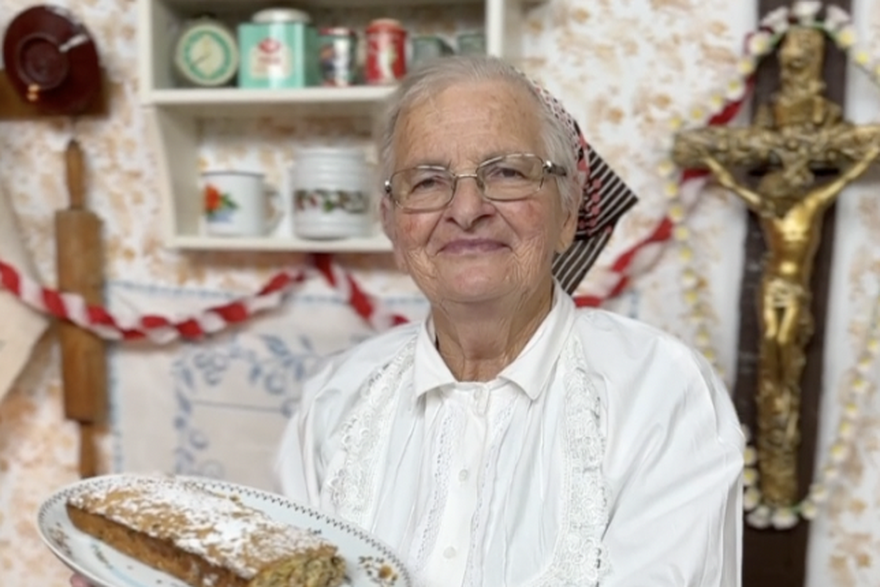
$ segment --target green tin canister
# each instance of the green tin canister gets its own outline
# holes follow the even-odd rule
[[[419,35],[412,38],[412,59],[413,67],[430,60],[441,57],[450,55],[454,53],[453,49],[450,44],[440,37],[435,35]]]
[[[486,54],[486,47],[485,34],[480,31],[474,31],[472,32],[465,32],[458,35],[457,40],[458,52],[462,55],[482,55]]]
[[[238,26],[238,37],[241,59],[237,84],[243,88],[300,88],[320,84],[320,75],[318,59],[318,35],[311,23],[310,15],[300,10],[285,8],[269,8],[255,13],[250,22],[242,23]]]

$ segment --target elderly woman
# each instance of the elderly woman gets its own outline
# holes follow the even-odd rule
[[[393,95],[381,128],[379,150],[385,178],[382,218],[399,267],[410,275],[431,304],[426,321],[395,328],[335,357],[306,385],[303,400],[282,441],[277,470],[285,494],[352,521],[385,541],[401,555],[419,585],[663,587],[734,587],[740,585],[742,435],[727,390],[704,359],[674,338],[638,322],[596,309],[578,310],[551,270],[576,237],[584,183],[590,180],[576,126],[551,98],[509,66],[493,58],[444,58],[411,74]],[[588,205],[587,225],[614,203],[600,200],[598,212]]]
[[[504,62],[484,57],[441,58],[409,76],[392,97],[380,131],[380,156],[385,176],[382,218],[400,268],[409,274],[430,302],[430,315],[422,322],[397,327],[333,358],[305,386],[302,402],[282,440],[276,468],[285,495],[347,519],[377,536],[398,552],[419,586],[739,587],[740,575],[742,435],[727,390],[704,359],[674,338],[648,326],[598,309],[577,310],[562,281],[571,289],[607,239],[612,221],[631,204],[626,188],[594,157],[571,119],[553,99]]]

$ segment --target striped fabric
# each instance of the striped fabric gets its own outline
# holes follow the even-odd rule
[[[586,141],[577,123],[556,98],[540,86],[532,82],[537,93],[554,115],[568,128],[571,135],[572,147],[578,152],[577,163],[578,178],[583,188],[582,202],[579,211],[578,225],[574,242],[567,251],[557,256],[553,264],[553,273],[564,289],[571,294],[576,290],[608,241],[617,222],[637,201],[636,195]]]
[[[579,211],[578,229],[573,243],[566,252],[557,256],[553,263],[553,273],[564,289],[570,294],[574,292],[609,240],[617,222],[637,201],[636,195],[594,150],[588,146],[588,178],[584,188],[583,203]]]

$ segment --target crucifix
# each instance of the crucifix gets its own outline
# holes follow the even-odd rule
[[[740,350],[735,398],[744,421],[755,420],[761,487],[766,504],[785,507],[796,504],[812,473],[812,450],[815,440],[815,414],[821,387],[821,335],[813,341],[814,331],[823,327],[833,223],[833,204],[843,189],[867,170],[880,153],[880,125],[856,126],[843,118],[840,106],[825,95],[826,87],[839,91],[835,101],[842,101],[843,69],[839,53],[833,57],[837,66],[834,84],[827,84],[825,33],[821,29],[793,24],[777,48],[778,81],[759,74],[756,87],[757,112],[752,125],[744,128],[712,128],[682,132],[676,138],[673,156],[679,167],[709,170],[718,182],[739,197],[751,211],[749,239],[751,245],[744,273]],[[749,585],[782,585],[800,587],[803,583],[806,533],[803,527],[782,537],[747,530],[743,574]],[[740,168],[760,176],[757,183],[736,176]],[[788,3],[763,0],[760,7],[769,11]],[[767,551],[776,555],[767,566]],[[803,419],[810,428],[804,436]],[[752,348],[743,337],[752,337]],[[800,447],[805,435],[807,447]],[[801,405],[805,397],[811,405]]]

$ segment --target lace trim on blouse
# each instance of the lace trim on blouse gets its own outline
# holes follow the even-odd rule
[[[463,421],[459,414],[449,412],[445,414],[441,424],[440,433],[435,445],[431,446],[436,456],[433,466],[432,477],[433,481],[428,513],[419,523],[411,549],[409,560],[410,565],[409,572],[414,577],[418,577],[424,570],[431,549],[436,543],[440,527],[440,518],[445,507],[448,496],[452,449],[453,441],[463,433]]]
[[[531,584],[535,587],[558,587],[562,586],[597,587],[610,570],[609,556],[601,539],[608,523],[609,492],[602,470],[602,464],[605,452],[605,439],[603,434],[601,400],[585,369],[584,354],[579,338],[572,334],[563,352],[562,364],[566,398],[564,426],[566,470],[563,493],[567,497],[563,511],[563,520],[550,566],[538,580]]]
[[[328,487],[330,498],[340,516],[363,528],[367,528],[369,517],[376,505],[375,493],[380,456],[386,452],[393,417],[396,412],[403,374],[411,368],[414,360],[415,339],[404,347],[388,365],[378,371],[362,389],[359,404],[342,428],[341,448],[346,456],[344,464],[329,480]]]

